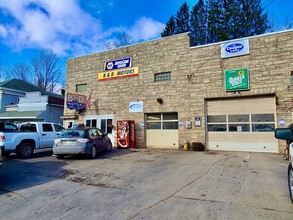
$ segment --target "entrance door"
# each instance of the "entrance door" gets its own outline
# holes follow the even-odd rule
[[[207,118],[208,146],[209,150],[247,151],[254,152],[271,152],[278,153],[278,146],[277,141],[274,136],[275,124],[275,114],[276,110],[275,99],[272,95],[271,97],[260,97],[242,98],[220,99],[207,101]]]
[[[109,138],[110,138],[113,145],[114,145],[114,141],[113,128],[113,116],[100,116],[98,124],[99,124],[99,128],[101,129],[103,133],[107,133]]]
[[[152,113],[146,115],[146,122],[147,126],[146,127],[146,146],[149,148],[170,148],[177,149],[179,148],[178,133],[178,113]]]
[[[85,120],[86,127],[96,127],[100,129],[103,133],[107,133],[113,145],[114,145],[115,141],[114,143],[113,125],[114,115],[94,115],[90,116],[87,116]]]

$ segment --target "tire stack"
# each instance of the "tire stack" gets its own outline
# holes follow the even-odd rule
[[[192,142],[191,150],[194,151],[204,151],[205,147],[202,143],[198,142]]]

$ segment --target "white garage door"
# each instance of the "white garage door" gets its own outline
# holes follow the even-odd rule
[[[247,151],[254,152],[271,152],[278,153],[278,146],[277,141],[274,136],[274,132],[276,124],[275,117],[276,109],[274,97],[255,97],[253,98],[240,98],[212,100],[207,101],[207,126],[208,136],[207,141],[209,150]]]
[[[152,114],[147,114],[146,119],[146,125],[147,123],[146,130],[146,144],[147,148],[172,148],[177,149],[179,148],[178,133],[178,113],[150,113]]]

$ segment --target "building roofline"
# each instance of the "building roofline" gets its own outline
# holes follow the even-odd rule
[[[176,37],[182,35],[189,35],[189,32],[183,32],[185,33],[175,34],[177,35],[172,35],[164,37],[162,37],[158,38],[145,41],[136,43],[134,44],[129,45],[120,47],[107,50],[99,51],[87,54],[74,57],[68,58],[67,61],[70,60],[83,57],[90,56],[95,54],[109,52],[109,51],[118,50],[124,48],[130,47],[150,42],[163,40],[167,38]]]
[[[267,36],[280,34],[289,32],[293,32],[293,29],[287,29],[289,30],[284,30],[276,32],[266,33],[258,35],[243,37],[244,38],[239,38],[223,41],[212,43],[201,45],[193,46],[189,48],[191,49],[206,47],[216,45],[229,43],[230,42],[242,40],[249,39],[258,38]]]

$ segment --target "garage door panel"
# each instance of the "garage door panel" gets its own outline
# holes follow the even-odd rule
[[[178,113],[176,112],[167,112],[165,113],[152,113],[146,114],[146,120],[147,118],[146,125],[146,146],[149,148],[172,148],[177,149],[179,148],[179,144],[178,121]]]
[[[251,143],[247,144],[247,142],[242,142],[242,143],[237,141],[233,142],[218,142],[220,141],[215,142],[211,141],[210,143],[209,141],[209,150],[214,150],[233,151],[237,151],[256,152],[261,152],[274,153],[278,153],[278,151],[276,151],[276,147],[274,143],[269,142],[257,143]]]
[[[208,134],[207,141],[209,150],[247,151],[256,152],[278,152],[278,143],[274,136],[276,106],[275,105],[275,98],[272,96],[270,97],[237,98],[229,99],[211,100],[207,102],[207,113],[208,117],[207,124]]]
[[[178,130],[147,130],[147,147],[150,148],[171,148],[178,149]]]
[[[239,132],[241,133],[236,132],[232,134],[227,132],[223,133],[214,133],[210,132],[209,135],[210,139],[215,140],[215,139],[222,142],[235,142],[236,140],[239,142],[255,143],[270,142],[275,142],[276,140],[271,132],[265,133],[260,133],[254,132],[256,133],[246,132]]]
[[[268,113],[275,112],[275,99],[272,97],[265,97],[261,98],[257,98],[235,99],[224,99],[218,100],[208,101],[207,106],[207,110],[208,110],[207,114],[210,115],[217,113],[218,115],[225,114],[244,114],[251,113],[249,114],[264,113]]]

